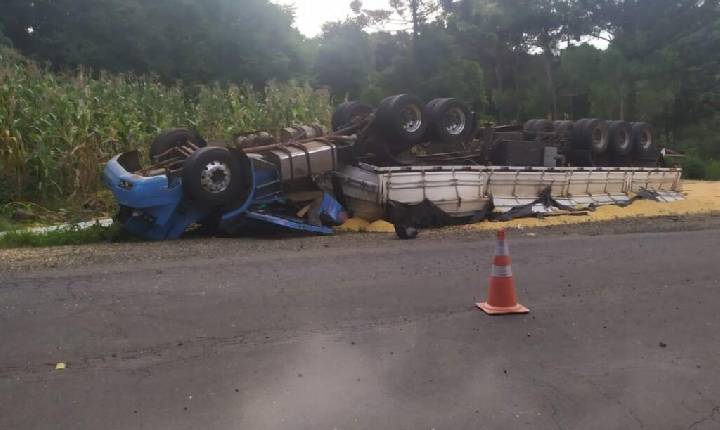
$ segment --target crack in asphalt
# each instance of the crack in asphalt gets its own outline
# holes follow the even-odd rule
[[[719,415],[718,419],[719,417],[720,419],[720,406],[714,406],[708,415],[692,423],[688,426],[688,430],[692,429],[697,426],[708,421],[717,422],[715,423],[720,423],[720,421],[716,420],[715,415]]]

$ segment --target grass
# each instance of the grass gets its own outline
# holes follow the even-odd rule
[[[25,231],[9,231],[0,237],[0,249],[43,247],[105,243],[112,243],[138,241],[125,233],[119,226],[115,225],[108,227],[96,225],[86,229],[72,228],[41,233],[37,233]]]

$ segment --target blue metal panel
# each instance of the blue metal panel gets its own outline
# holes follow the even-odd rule
[[[343,206],[334,198],[329,193],[324,193],[322,202],[320,208],[320,215],[322,220],[326,223],[330,223],[334,225],[341,225],[348,219],[348,215]]]
[[[245,217],[256,220],[265,222],[279,226],[295,230],[319,234],[324,234],[328,235],[333,233],[333,229],[328,227],[320,226],[316,226],[308,224],[302,219],[287,217],[260,212],[250,211],[245,213]]]
[[[166,175],[161,175],[150,177],[145,177],[135,174],[126,171],[117,160],[119,156],[116,156],[108,162],[104,171],[104,181],[111,190],[120,205],[135,208],[146,208],[177,204],[182,199],[183,193],[182,185],[179,179],[170,183]]]

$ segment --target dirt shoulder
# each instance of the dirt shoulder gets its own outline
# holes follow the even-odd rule
[[[197,258],[208,259],[219,257],[266,255],[270,258],[278,252],[304,252],[322,248],[349,249],[363,248],[370,249],[379,247],[390,248],[408,247],[408,242],[398,240],[394,234],[384,233],[344,233],[326,237],[308,236],[243,237],[223,238],[192,238],[175,241],[134,243],[102,244],[45,248],[0,250],[0,273],[61,268],[73,268],[91,265],[130,265],[140,263],[147,264],[180,261]],[[662,232],[712,230],[720,230],[720,213],[712,213],[703,215],[669,216],[650,218],[629,218],[598,222],[567,225],[563,224],[538,227],[527,226],[527,220],[522,219],[509,223],[489,223],[481,230],[472,225],[452,227],[422,231],[417,241],[428,246],[445,239],[469,241],[492,239],[494,233],[493,224],[515,230],[514,234],[529,237],[537,237],[557,235],[581,235],[590,236],[648,232]]]

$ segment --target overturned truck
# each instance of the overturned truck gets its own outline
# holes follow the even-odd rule
[[[330,133],[318,125],[286,128],[275,134],[260,131],[233,136],[229,141],[207,142],[190,129],[171,129],[158,136],[149,148],[150,164],[144,167],[138,151],[121,154],[108,161],[103,178],[121,206],[117,219],[131,233],[150,240],[176,239],[194,225],[231,233],[273,226],[326,235],[353,214],[372,220],[382,218],[409,225],[414,221],[406,216],[416,206],[431,207],[441,221],[433,224],[479,221],[494,209],[502,211],[533,203],[543,191],[566,207],[623,203],[639,190],[652,190],[659,199],[667,201],[681,198],[681,169],[659,167],[662,160],[648,124],[590,119],[575,121],[530,120],[522,126],[478,127],[476,116],[465,104],[455,99],[436,99],[424,105],[412,95],[399,95],[386,98],[376,109],[360,102],[345,102],[334,111]],[[537,211],[553,210],[539,204]]]

